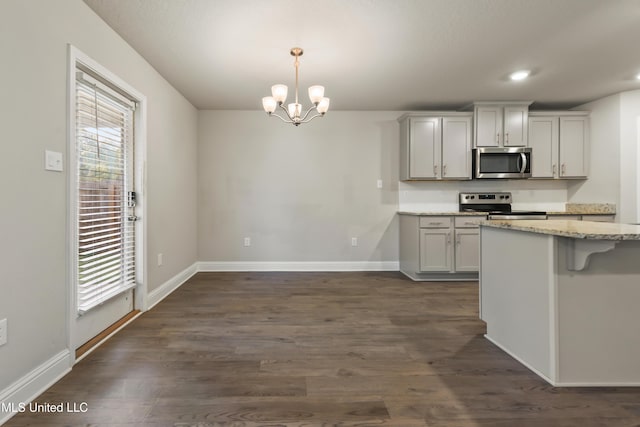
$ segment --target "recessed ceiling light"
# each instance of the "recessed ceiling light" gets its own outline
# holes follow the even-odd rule
[[[640,73],[636,75],[636,79],[640,80]]]
[[[525,79],[530,75],[530,71],[528,70],[522,70],[514,72],[510,75],[510,79],[516,81],[524,80]]]

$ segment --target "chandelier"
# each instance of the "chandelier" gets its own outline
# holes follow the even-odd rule
[[[277,84],[272,86],[272,96],[262,97],[263,108],[268,115],[277,117],[287,123],[291,123],[298,127],[302,123],[306,123],[317,117],[322,116],[329,110],[330,99],[324,96],[324,87],[319,85],[309,86],[308,91],[309,97],[313,105],[303,114],[301,105],[298,100],[298,88],[299,58],[303,53],[303,48],[295,47],[291,49],[290,54],[295,57],[294,65],[295,69],[295,102],[288,104],[285,109],[284,102],[286,101],[288,89],[286,85],[282,84]],[[286,118],[275,113],[276,107],[280,107],[286,115]],[[312,111],[316,112],[309,117]]]

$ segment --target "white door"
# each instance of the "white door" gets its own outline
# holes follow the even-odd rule
[[[75,91],[75,142],[72,151],[72,202],[71,222],[73,271],[72,275],[75,288],[75,320],[72,324],[72,343],[76,349],[109,327],[134,309],[134,289],[136,285],[136,195],[134,187],[134,116],[135,104],[79,68],[76,72]]]

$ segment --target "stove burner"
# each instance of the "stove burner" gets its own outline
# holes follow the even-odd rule
[[[537,211],[513,211],[511,207],[511,193],[507,192],[499,192],[495,193],[459,193],[459,210],[462,212],[486,212],[489,219],[507,219],[511,220],[520,219],[547,219],[547,212]]]

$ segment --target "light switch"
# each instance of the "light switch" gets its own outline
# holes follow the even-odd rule
[[[45,170],[54,171],[63,171],[63,160],[62,153],[48,150],[45,150]]]

